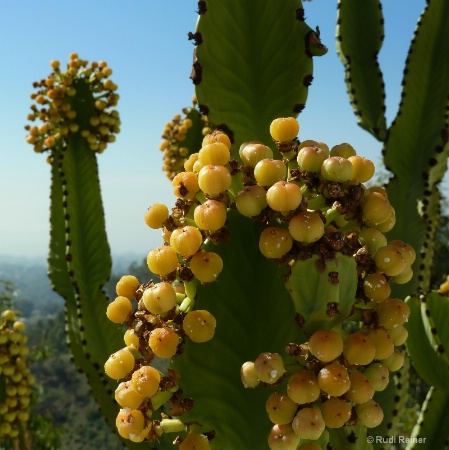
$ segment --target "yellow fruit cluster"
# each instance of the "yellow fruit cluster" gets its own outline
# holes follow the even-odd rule
[[[283,357],[276,353],[262,353],[253,361],[244,362],[240,371],[243,386],[253,388],[259,385],[278,385],[287,378],[287,391],[270,394],[265,409],[274,425],[268,438],[270,449],[295,449],[305,440],[318,440],[326,428],[338,428],[359,423],[367,427],[378,426],[383,418],[382,408],[373,400],[374,393],[387,387],[390,373],[403,367],[404,356],[400,349],[407,339],[407,331],[403,326],[411,312],[403,300],[391,297],[391,283],[403,284],[413,277],[412,267],[416,256],[413,247],[400,240],[388,241],[384,234],[392,229],[395,223],[395,213],[384,188],[363,186],[374,174],[374,165],[370,161],[357,155],[355,150],[346,142],[330,149],[323,142],[308,140],[300,143],[295,139],[299,126],[294,118],[283,118],[273,121],[270,131],[283,160],[274,159],[271,150],[261,142],[245,142],[240,148],[240,156],[243,162],[244,186],[235,196],[237,209],[243,214],[267,225],[260,236],[259,247],[263,255],[282,264],[306,259],[315,253],[323,260],[334,258],[337,252],[354,258],[357,264],[358,288],[354,301],[358,314],[350,324],[350,333],[343,331],[345,326],[332,330],[317,330],[306,343],[287,345],[288,354],[298,362],[297,369],[286,371]],[[314,449],[322,448],[316,443]]]
[[[70,136],[79,135],[85,140],[91,150],[100,153],[104,151],[109,143],[115,141],[115,136],[120,130],[120,119],[117,110],[113,109],[118,103],[117,85],[109,78],[112,72],[105,61],[93,62],[89,65],[87,60],[80,60],[77,53],[72,53],[65,72],[61,70],[59,60],[50,62],[53,72],[46,78],[33,84],[36,91],[31,94],[31,98],[34,102],[31,106],[32,111],[27,117],[30,122],[41,121],[40,125],[28,125],[24,128],[29,132],[25,140],[33,146],[36,152],[43,152],[63,145]]]
[[[9,310],[5,310],[2,314],[0,325],[0,378],[4,384],[4,399],[0,404],[0,440],[14,440],[18,438],[20,431],[29,420],[29,410],[31,395],[31,387],[35,381],[27,366],[26,357],[30,351],[27,345],[27,336],[23,333],[25,329],[25,323],[17,319],[15,311]]]
[[[194,123],[192,119],[197,120],[202,128],[201,132],[203,136],[211,132],[211,130],[207,116],[201,115],[197,112],[196,108],[197,102],[196,97],[194,97],[192,107],[182,109],[182,114],[176,114],[171,121],[165,124],[162,136],[162,141],[159,148],[163,153],[163,170],[171,181],[183,168],[184,163],[195,149],[189,148],[198,137],[193,135],[199,132],[199,128],[193,127]]]
[[[388,299],[378,304],[377,314],[371,315],[358,331],[348,333],[341,330],[319,330],[312,334],[306,344],[289,344],[287,348],[288,354],[298,362],[298,369],[286,372],[284,360],[278,353],[261,353],[256,360],[244,363],[241,369],[241,378],[245,387],[255,387],[261,384],[278,385],[287,377],[286,392],[276,391],[267,398],[266,409],[269,417],[274,425],[268,440],[271,449],[284,448],[276,446],[281,436],[299,445],[302,439],[318,440],[326,428],[331,429],[360,423],[368,428],[378,427],[383,418],[383,410],[373,399],[375,392],[382,391],[388,386],[390,373],[399,370],[404,362],[404,355],[397,347],[401,346],[407,338],[407,332],[403,325],[410,313],[408,306],[403,301],[396,299]]]
[[[281,158],[276,160],[272,148],[259,141],[244,142],[234,156],[230,138],[220,130],[206,135],[198,152],[190,154],[184,163],[184,171],[178,171],[172,178],[173,193],[178,198],[171,212],[166,205],[158,203],[151,206],[143,217],[150,228],[162,230],[164,244],[147,253],[148,270],[160,277],[160,283],[139,284],[136,279],[130,292],[117,289],[117,299],[108,307],[108,318],[117,323],[127,323],[140,359],[129,345],[123,351],[128,361],[125,370],[120,370],[113,378],[131,377],[132,372],[150,363],[154,355],[164,358],[170,358],[181,352],[185,341],[206,342],[214,337],[216,320],[207,310],[194,310],[197,283],[207,284],[219,279],[224,263],[219,254],[211,251],[211,245],[228,240],[227,216],[231,208],[264,226],[258,244],[263,256],[286,266],[317,255],[324,260],[334,258],[338,252],[355,259],[357,264],[358,288],[354,304],[359,303],[360,319],[357,332],[341,339],[341,349],[325,361],[309,342],[306,347],[305,372],[318,380],[320,372],[324,383],[326,371],[335,370],[348,379],[344,392],[329,393],[318,384],[318,397],[306,402],[292,400],[287,393],[277,393],[289,406],[288,422],[276,421],[270,439],[274,444],[290,439],[294,442],[319,435],[317,430],[298,435],[300,424],[309,420],[315,423],[318,416],[337,404],[344,409],[345,425],[355,410],[360,422],[365,423],[362,404],[372,402],[372,396],[361,402],[355,401],[356,393],[348,393],[374,366],[382,376],[400,368],[404,357],[395,347],[403,344],[407,336],[403,323],[408,319],[408,309],[402,300],[390,298],[390,282],[405,283],[411,278],[415,252],[409,245],[401,241],[387,241],[384,234],[394,226],[395,214],[384,188],[363,185],[374,176],[374,165],[346,143],[329,148],[322,142],[311,140],[299,142],[296,137],[300,126],[294,117],[273,120],[270,131]],[[264,352],[253,362],[244,363],[241,376],[245,386],[254,387],[262,383],[274,385],[286,377],[282,356]],[[327,411],[321,425],[332,427],[331,413]],[[360,341],[364,342],[369,350],[360,351]],[[178,129],[183,126],[180,117],[176,117]]]
[[[125,323],[128,327],[124,336],[125,346],[110,356],[104,365],[105,372],[110,378],[121,381],[115,392],[115,399],[121,408],[116,421],[118,431],[121,436],[134,442],[148,441],[153,442],[157,441],[163,432],[170,428],[166,421],[161,426],[161,421],[153,418],[152,414],[164,404],[168,403],[168,412],[171,417],[178,417],[193,407],[193,399],[184,398],[178,383],[181,376],[169,368],[166,375],[150,365],[154,358],[171,358],[182,351],[185,340],[196,342],[206,342],[213,337],[215,330],[215,319],[209,312],[201,310],[185,310],[183,303],[186,299],[183,286],[164,281],[158,283],[150,282],[142,285],[137,278],[131,275],[125,275],[118,282],[116,286],[117,297],[107,306],[106,314],[110,321],[119,324]],[[189,434],[189,441],[194,438]],[[177,427],[174,431],[180,431]]]

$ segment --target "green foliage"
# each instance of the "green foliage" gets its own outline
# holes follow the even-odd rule
[[[268,131],[271,121],[276,118],[297,115],[305,105],[309,86],[313,79],[313,69],[312,56],[316,50],[321,54],[327,50],[319,42],[318,36],[304,21],[301,1],[285,0],[281,9],[276,2],[259,2],[255,9],[253,2],[233,0],[228,2],[206,1],[207,12],[200,16],[196,30],[201,36],[201,42],[196,47],[191,78],[196,86],[196,90],[200,111],[207,115],[212,124],[219,125],[224,124],[233,137],[235,144],[233,157],[238,158],[236,151],[242,142],[256,139],[267,143],[271,141]]]
[[[324,263],[316,256],[304,261],[297,260],[292,268],[291,275],[286,283],[286,287],[292,298],[296,311],[304,322],[303,329],[304,333],[311,333],[319,329],[330,329],[339,325],[352,314],[353,305],[357,284],[356,264],[354,259],[343,255],[338,255],[335,260]],[[337,274],[338,282],[331,283],[329,273]],[[332,315],[331,311],[339,311]],[[308,283],[303,283],[306,278]]]

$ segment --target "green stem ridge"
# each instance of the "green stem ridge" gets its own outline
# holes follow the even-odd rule
[[[383,15],[380,0],[369,0],[361,2],[357,0],[339,0],[338,7],[337,30],[337,51],[345,69],[345,80],[350,101],[358,120],[358,124],[382,142],[386,137],[385,98],[385,91],[382,73],[378,61],[378,54],[381,48],[384,36]]]
[[[447,425],[447,418],[449,414],[449,391],[437,389],[431,386],[421,410],[420,416],[417,423],[414,428],[408,444],[405,450],[429,450],[438,449],[445,450],[449,449],[449,431]]]
[[[196,30],[202,37],[202,43],[195,47],[193,78],[199,105],[214,125],[224,124],[223,129],[231,130],[234,142],[232,158],[238,159],[238,147],[243,142],[255,139],[268,143],[272,141],[268,131],[270,122],[277,117],[296,116],[305,105],[308,89],[312,79],[312,53],[310,47],[319,47],[325,54],[325,48],[308,33],[314,33],[296,13],[303,6],[300,0],[285,0],[281,9],[276,2],[258,2],[256,8],[252,1],[231,0],[224,2],[217,0],[206,0],[206,13],[200,16]]]
[[[440,196],[438,185],[446,169],[449,150],[447,143],[449,80],[449,56],[445,47],[441,47],[441,43],[449,41],[449,3],[443,0],[430,0],[419,20],[407,57],[402,86],[402,97],[398,113],[389,130],[383,151],[385,164],[394,175],[387,187],[390,201],[396,211],[396,225],[389,235],[390,239],[401,239],[411,244],[417,250],[417,259],[414,265],[415,276],[410,284],[395,289],[395,295],[404,297],[416,289],[428,291],[434,247],[433,243],[440,212]]]
[[[103,414],[111,426],[115,428],[115,420],[118,410],[113,394],[117,383],[105,376],[103,364],[110,355],[124,345],[122,330],[107,319],[105,312],[108,300],[101,287],[110,276],[111,262],[105,229],[104,217],[98,178],[98,171],[95,154],[88,148],[80,136],[74,136],[65,147],[58,147],[53,152],[52,161],[51,214],[51,234],[49,264],[49,274],[53,289],[65,299],[67,336],[71,352],[75,363],[81,371],[85,373],[90,386]],[[131,448],[136,445],[127,440],[126,445]]]

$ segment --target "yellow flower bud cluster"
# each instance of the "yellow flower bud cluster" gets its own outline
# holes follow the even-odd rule
[[[100,153],[104,151],[109,143],[115,141],[115,136],[120,130],[120,119],[118,111],[113,109],[118,103],[117,85],[109,78],[113,70],[103,61],[90,63],[86,60],[79,59],[78,53],[72,53],[65,72],[61,70],[59,61],[54,60],[50,62],[53,72],[46,78],[32,84],[36,91],[30,95],[34,103],[30,106],[32,111],[27,117],[32,124],[24,126],[28,133],[26,141],[34,147],[35,152],[39,153],[59,147],[63,148],[71,137],[80,136],[85,140],[91,150]],[[40,120],[41,124],[33,124]]]

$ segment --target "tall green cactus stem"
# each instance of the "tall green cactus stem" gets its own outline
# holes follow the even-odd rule
[[[430,288],[430,277],[434,252],[435,235],[439,220],[441,196],[438,187],[447,168],[447,159],[449,155],[448,132],[449,60],[445,43],[449,38],[449,4],[443,0],[429,0],[419,20],[407,57],[402,86],[402,98],[397,115],[386,134],[383,152],[385,164],[393,175],[387,187],[390,200],[396,208],[396,225],[389,235],[393,238],[400,236],[412,244],[419,252],[415,266],[415,274],[411,284],[404,287],[400,286],[394,289],[395,294],[402,296],[415,292],[421,292],[420,296],[409,297],[408,304],[411,309],[410,321],[407,325],[409,336],[407,348],[418,374],[434,388],[429,393],[428,400],[422,409],[422,416],[412,436],[426,437],[426,443],[410,443],[407,448],[443,448],[447,443],[446,429],[438,424],[437,414],[447,415],[443,411],[448,388],[447,379],[448,360],[446,352],[449,342],[444,323],[437,323],[447,316],[447,298],[434,293],[426,294]],[[348,21],[348,28],[352,25],[353,33],[359,29],[359,23]],[[345,33],[352,34],[340,26],[340,32],[345,43]],[[342,0],[341,5],[347,6],[352,2]],[[375,105],[382,101],[379,94]]]
[[[326,48],[319,42],[319,36],[304,21],[304,11],[300,0],[286,0],[280,8],[276,2],[258,2],[256,8],[253,2],[233,0],[229,1],[208,0],[202,2],[196,33],[202,39],[195,49],[192,77],[201,111],[207,115],[212,124],[229,130],[235,143],[232,157],[238,159],[238,146],[243,142],[256,139],[269,143],[268,126],[274,118],[297,115],[305,106],[309,86],[313,79],[312,55],[326,53]]]
[[[406,450],[422,449],[426,450],[437,449],[445,450],[449,449],[449,437],[447,431],[447,418],[449,411],[449,390],[442,391],[435,388],[431,387],[422,408],[420,416],[407,445]]]
[[[407,343],[407,348],[414,366],[422,379],[432,387],[423,406],[419,420],[413,431],[413,436],[427,439],[424,443],[419,443],[416,448],[447,448],[449,444],[449,435],[446,427],[441,425],[441,417],[445,417],[449,414],[448,405],[449,385],[448,381],[449,361],[447,350],[449,346],[447,319],[449,312],[449,296],[431,292],[426,295],[422,293],[421,297],[410,297],[407,302],[411,310],[411,317],[407,326],[410,336]],[[407,449],[415,448],[411,442]]]
[[[117,87],[107,78],[112,71],[103,63],[87,66],[87,61],[80,60],[73,54],[66,73],[60,71],[58,62],[51,62],[55,71],[47,79],[37,84],[38,90],[33,96],[38,106],[32,106],[33,114],[29,118],[34,121],[37,116],[43,121],[44,125],[28,127],[30,134],[27,140],[34,145],[36,151],[48,151],[52,174],[50,223],[51,233],[48,271],[53,289],[65,299],[67,337],[75,364],[84,373],[103,414],[111,426],[115,426],[115,419],[118,409],[112,395],[116,385],[104,375],[103,365],[109,354],[123,342],[123,335],[120,328],[110,323],[104,314],[108,301],[102,287],[110,276],[111,264],[110,250],[107,240],[95,152],[103,151],[107,144],[114,140],[113,133],[119,130],[118,114],[110,109],[119,98],[113,92]]]
[[[433,244],[440,211],[440,195],[438,186],[446,170],[449,153],[447,142],[449,83],[447,76],[449,68],[449,59],[437,51],[440,42],[447,42],[449,35],[448,19],[449,9],[448,3],[440,0],[430,0],[420,19],[408,55],[404,72],[402,98],[398,113],[389,130],[384,149],[385,166],[395,175],[388,185],[388,190],[392,204],[397,205],[397,221],[392,236],[402,234],[419,252],[415,268],[420,268],[411,287],[426,291],[430,288],[429,284],[433,253]]]
[[[381,141],[385,140],[386,132],[385,105],[384,101],[385,97],[383,78],[378,61],[378,54],[381,48],[384,36],[383,18],[380,0],[372,0],[361,2],[354,0],[340,0],[338,4],[337,33],[337,49],[339,56],[345,67],[345,81],[347,85],[348,94],[359,124],[363,128],[368,131]]]
[[[402,97],[400,107],[395,119],[385,135],[383,153],[386,166],[394,174],[387,187],[391,203],[396,209],[396,225],[388,236],[393,239],[400,236],[420,252],[414,267],[416,274],[410,286],[398,287],[395,291],[397,295],[404,296],[416,289],[428,290],[433,252],[433,242],[438,221],[440,197],[438,186],[447,167],[447,160],[449,153],[447,142],[449,81],[447,75],[449,68],[449,61],[439,43],[447,42],[449,37],[448,16],[449,5],[443,0],[430,0],[418,22],[406,62],[402,87]],[[345,20],[346,14],[355,14],[360,8],[352,0],[341,0],[339,17],[341,24],[337,27],[341,58],[345,58],[350,51],[342,44],[352,40],[365,28],[370,29],[377,27],[378,31],[374,34],[380,43],[381,29],[379,1],[370,2],[377,14],[364,14],[365,20],[370,21],[370,26],[360,27],[360,20]],[[366,114],[379,116],[379,105],[383,105],[383,90],[373,88],[372,82],[365,85],[368,92],[376,92],[378,97],[366,104]],[[349,91],[359,91],[365,87],[361,84],[351,85],[355,82],[347,71],[346,80],[350,80]],[[361,40],[352,46],[358,50],[367,40]],[[378,78],[378,71],[374,71],[372,76]],[[361,65],[358,70],[364,71],[365,66]],[[349,70],[355,69],[344,66]]]

